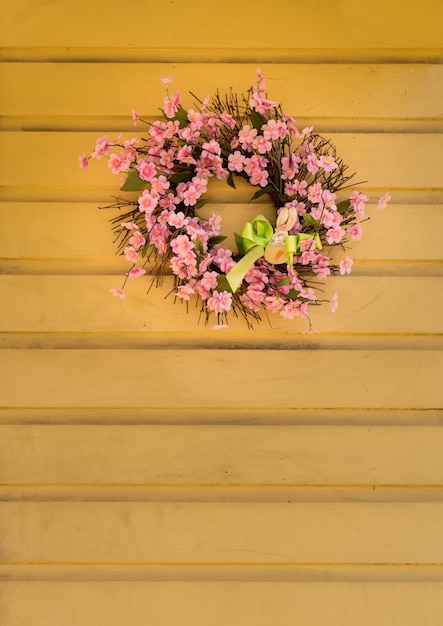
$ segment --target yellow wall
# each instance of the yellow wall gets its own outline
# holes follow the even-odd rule
[[[0,200],[1,302],[0,515],[0,623],[4,626],[322,626],[437,626],[443,622],[443,498],[442,361],[443,282],[441,269],[442,185],[443,8],[440,1],[277,0],[273,2],[225,0],[216,8],[199,0],[31,2],[27,0],[2,0],[2,18]],[[393,204],[366,223],[364,240],[354,248],[354,274],[328,280],[325,296],[340,293],[340,306],[334,317],[325,306],[311,316],[321,334],[303,335],[304,322],[275,319],[251,332],[235,321],[225,333],[214,333],[165,296],[172,283],[145,296],[147,280],[134,281],[124,303],[111,298],[107,290],[118,283],[127,265],[115,256],[106,211],[97,211],[118,188],[102,162],[85,172],[78,170],[77,155],[90,149],[99,133],[132,132],[131,108],[154,117],[164,93],[158,76],[173,74],[176,88],[201,94],[246,89],[254,79],[256,66],[266,74],[269,95],[300,121],[331,137],[372,198],[389,189]],[[214,190],[213,205],[242,205],[246,198],[224,187]]]

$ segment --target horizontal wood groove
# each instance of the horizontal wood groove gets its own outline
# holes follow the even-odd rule
[[[147,350],[162,350],[170,348],[172,342],[176,350],[221,350],[238,350],[243,349],[258,350],[382,350],[401,351],[405,350],[426,351],[443,351],[443,333],[330,333],[299,331],[279,337],[279,333],[271,331],[267,334],[260,331],[258,326],[254,333],[230,333],[229,329],[222,333],[213,331],[204,335],[200,332],[190,333],[185,336],[176,332],[153,333],[146,331],[121,333],[107,332],[43,332],[39,333],[29,332],[0,332],[0,347],[6,349],[79,349],[122,350],[132,349]],[[261,325],[266,327],[266,321]]]
[[[80,62],[85,63],[176,63],[178,58],[183,63],[197,63],[215,64],[224,63],[269,63],[290,64],[294,63],[351,64],[418,63],[441,64],[443,59],[443,48],[379,48],[375,49],[357,48],[350,49],[340,48],[234,48],[181,48],[105,47],[56,47],[40,47],[10,46],[0,48],[0,60],[5,62],[60,63]]]
[[[227,409],[218,407],[199,409],[184,407],[177,409],[127,408],[103,407],[99,408],[89,407],[44,407],[40,408],[24,407],[4,407],[0,408],[0,424],[7,425],[136,425],[233,425],[241,424],[256,425],[311,425],[424,426],[436,426],[443,425],[443,408],[418,409],[414,408],[398,409],[383,407],[370,409],[358,407],[333,408],[327,409],[320,408],[302,409],[297,407],[287,410],[277,406],[273,409]]]
[[[121,581],[203,581],[207,583],[211,581],[233,581],[252,582],[256,581],[281,582],[289,581],[335,582],[415,582],[426,583],[443,581],[443,564],[438,563],[430,564],[411,563],[397,564],[382,563],[366,564],[357,563],[339,564],[325,564],[307,563],[264,565],[232,564],[175,564],[171,565],[151,564],[146,565],[125,563],[113,564],[34,563],[0,564],[0,582],[5,581]]]
[[[414,118],[366,117],[353,118],[349,117],[305,118],[298,115],[297,120],[299,127],[313,126],[318,133],[349,133],[420,134],[428,134],[443,133],[443,119],[439,117]],[[133,123],[126,117],[120,116],[57,116],[29,115],[27,116],[6,116],[0,117],[0,131],[11,132],[21,131],[26,132],[95,132],[99,133],[110,132],[117,132],[133,133]],[[143,117],[146,121],[152,122],[159,118]]]
[[[100,206],[111,203],[114,197],[119,195],[118,186],[107,185],[97,186],[76,186],[62,185],[58,186],[38,185],[0,185],[0,202],[22,202],[37,203],[41,202],[54,203],[72,202],[77,203],[95,203]],[[389,191],[398,203],[407,204],[443,204],[443,187],[398,187],[390,186]],[[358,184],[359,190],[372,197],[378,197],[387,191],[385,187],[364,186]],[[227,203],[236,201],[229,198],[230,191],[226,190],[223,202]]]
[[[443,501],[443,485],[414,485],[410,486],[396,485],[266,485],[231,485],[226,485],[114,485],[44,485],[0,485],[0,502],[120,502],[212,502],[245,503],[249,502],[264,503],[280,503],[284,502],[295,503],[349,503],[353,502],[376,503],[434,503]]]
[[[63,567],[67,566],[96,567],[96,566],[105,567],[109,566],[130,567],[202,567],[247,567],[264,567],[268,568],[277,567],[288,568],[301,566],[330,567],[418,567],[440,568],[443,567],[443,562],[381,562],[342,562],[338,563],[332,562],[311,562],[307,561],[275,562],[269,561],[262,562],[258,561],[246,562],[245,561],[231,562],[222,561],[218,562],[210,561],[193,562],[131,561],[4,561],[0,561],[0,567],[41,566],[54,566]]]

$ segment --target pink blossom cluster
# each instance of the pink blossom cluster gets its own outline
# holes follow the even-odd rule
[[[91,154],[79,156],[79,166],[86,169],[90,159],[106,158],[112,174],[126,177],[123,191],[139,191],[139,196],[122,219],[118,229],[124,240],[122,253],[131,265],[125,280],[144,276],[148,252],[153,250],[157,258],[166,259],[177,281],[176,295],[183,300],[199,297],[207,314],[216,313],[221,326],[231,308],[238,307],[256,317],[263,307],[288,319],[308,316],[309,305],[319,304],[319,296],[309,283],[310,278],[323,279],[335,273],[350,274],[354,262],[347,256],[336,263],[330,252],[350,240],[359,241],[362,235],[361,221],[369,198],[356,190],[345,200],[338,201],[337,194],[349,179],[343,174],[346,168],[336,154],[334,146],[307,128],[299,131],[293,118],[284,114],[278,104],[267,98],[263,76],[259,69],[257,86],[250,90],[241,115],[237,106],[207,98],[193,108],[184,109],[179,91],[169,95],[170,76],[160,78],[168,91],[163,102],[164,119],[148,123],[148,138],[112,139],[106,135],[99,137]],[[256,196],[266,193],[276,206],[277,215],[281,207],[290,208],[297,216],[289,234],[310,233],[313,238],[304,238],[290,263],[271,265],[261,257],[247,271],[237,291],[232,292],[225,276],[235,267],[241,255],[223,245],[221,218],[214,213],[210,219],[202,219],[197,212],[208,200],[205,196],[210,178],[225,180],[235,188],[234,176],[241,176],[258,189]],[[125,298],[124,286],[110,290],[114,296]],[[391,197],[385,193],[378,206],[383,209]],[[137,112],[132,112],[134,124],[143,122]],[[337,296],[331,300],[332,310],[337,308]],[[322,247],[315,244],[315,234],[321,239]]]

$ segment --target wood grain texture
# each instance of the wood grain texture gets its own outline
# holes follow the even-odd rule
[[[221,11],[197,0],[163,2],[67,0],[61,3],[3,0],[0,79],[5,87],[0,104],[0,272],[0,491],[0,621],[3,626],[227,626],[307,625],[311,626],[440,626],[443,604],[442,349],[442,293],[441,234],[443,227],[441,162],[443,5],[440,0],[376,2],[364,0],[280,0],[250,4],[226,0]],[[307,324],[285,322],[278,316],[252,333],[234,321],[225,335],[214,333],[165,296],[171,286],[171,277],[146,297],[148,278],[130,283],[125,303],[108,296],[109,287],[119,286],[127,263],[116,257],[106,211],[97,211],[118,192],[119,182],[102,162],[80,172],[76,156],[93,148],[98,134],[133,136],[131,107],[150,119],[158,115],[164,92],[159,75],[174,75],[173,88],[202,95],[249,88],[258,66],[265,72],[270,97],[283,103],[286,112],[331,138],[370,198],[363,240],[347,251],[355,261],[352,275],[327,281],[325,299],[338,291],[341,305],[333,317],[327,303],[313,312],[312,321],[322,334],[301,335]],[[232,190],[220,183],[210,190],[214,210],[243,211],[254,190]],[[375,211],[377,195],[390,191],[394,200],[385,212]]]
[[[173,277],[164,277],[162,286],[147,293],[152,277],[135,280],[126,287],[127,297],[125,301],[113,298],[109,292],[109,288],[121,285],[124,277],[123,270],[120,276],[0,276],[1,316],[0,331],[10,333],[142,333],[147,340],[150,333],[177,333],[177,327],[193,336],[211,337],[213,341],[232,338],[232,333],[246,331],[244,319],[229,318],[229,329],[219,334],[211,330],[215,321],[206,326],[199,318],[200,307],[191,307],[187,313],[185,304],[174,302],[173,295],[168,296],[173,289]],[[377,277],[337,277],[328,279],[322,287],[321,297],[329,301],[335,292],[339,293],[340,307],[333,316],[327,302],[318,307],[311,307],[310,317],[313,327],[321,332],[313,338],[321,344],[323,333],[392,334],[439,334],[443,332],[441,311],[443,306],[443,279],[438,277],[403,277],[399,276]],[[256,329],[272,338],[272,334],[284,332],[291,336],[298,335],[309,328],[306,320],[288,321],[276,315],[267,320],[265,316]],[[432,298],[422,304],[420,317],[410,303],[420,289],[433,294]],[[23,301],[29,303],[25,308],[18,305]]]
[[[195,485],[278,485],[288,487],[292,485],[443,485],[443,429],[436,427],[377,427],[297,426],[109,426],[0,426],[0,483],[10,485],[104,485],[180,485],[184,487]]]
[[[413,563],[430,564],[443,562],[443,546],[440,540],[443,517],[443,503],[202,503],[124,502],[120,503],[32,502],[1,502],[0,507],[0,526],[2,541],[2,563],[69,564],[173,564],[180,563],[205,564],[261,564],[390,563],[394,564]]]
[[[107,267],[107,273],[124,272],[128,266],[124,258],[117,258],[109,220],[117,214],[114,210],[99,210],[98,206],[109,204],[113,199],[103,191],[102,203],[52,202],[0,202],[0,263],[15,261],[18,268],[25,260],[52,261],[53,274],[64,272],[56,261],[68,263],[84,261],[84,273],[96,271],[98,261],[103,261],[102,267]],[[363,236],[361,242],[349,243],[349,252],[354,260],[427,262],[441,260],[440,233],[443,229],[443,206],[432,204],[395,204],[395,196],[385,212],[378,212],[374,203],[368,203],[366,214],[369,218],[363,225]],[[211,206],[215,212],[229,208],[235,213],[244,210],[245,204],[240,203],[235,201],[229,204],[211,201]],[[408,226],[417,221],[425,225],[422,236],[417,236],[417,230]],[[261,203],[254,204],[255,211],[262,211]],[[12,219],[19,214],[24,219]],[[61,227],[64,235],[59,236]]]
[[[256,64],[232,63],[228,64],[218,63],[216,73],[208,64],[184,63],[159,64],[137,63],[62,63],[14,63],[0,66],[0,79],[11,88],[4,92],[0,105],[0,113],[5,116],[45,116],[48,127],[60,117],[67,118],[65,123],[79,123],[77,117],[94,118],[99,131],[110,117],[121,116],[120,123],[128,130],[132,128],[131,109],[136,108],[142,118],[162,115],[159,109],[164,97],[164,87],[160,81],[161,75],[174,75],[173,87],[181,92],[185,105],[190,106],[195,102],[188,89],[202,98],[219,92],[245,92],[256,80]],[[424,119],[441,120],[441,84],[443,80],[443,69],[440,65],[426,64],[335,64],[263,64],[259,66],[265,75],[269,97],[282,103],[286,112],[304,120],[326,118],[333,126],[337,117],[356,121],[361,118],[400,120],[405,124],[412,119]],[[58,89],[48,89],[48,85],[57,85]],[[305,89],[307,85],[316,85],[315,89]]]
[[[278,23],[278,28],[269,28],[269,14],[264,5],[259,3],[252,16],[249,6],[232,0],[226,0],[222,11],[217,12],[216,29],[213,24],[208,25],[208,7],[202,0],[176,0],[172,3],[147,3],[142,0],[135,0],[128,11],[122,11],[118,1],[92,3],[70,0],[60,5],[44,4],[30,12],[28,0],[6,1],[3,8],[4,29],[3,46],[51,46],[145,48],[236,48],[240,51],[250,48],[299,48],[316,47],[328,51],[338,48],[352,49],[417,48],[441,47],[441,32],[438,25],[442,9],[439,0],[424,0],[420,5],[408,3],[407,18],[402,19],[405,4],[399,0],[388,3],[376,2],[375,6],[363,0],[341,0],[338,7],[311,0],[297,0],[296,6],[291,0],[276,0],[272,7]],[[300,30],[311,25],[315,21],[315,35],[309,39],[309,45],[304,37],[296,36]],[[65,23],[69,15],[69,28],[61,28]],[[134,19],[139,27],[134,29]]]
[[[25,184],[38,187],[93,188],[102,187],[101,196],[105,205],[112,194],[118,195],[119,177],[112,175],[104,162],[95,163],[86,171],[78,169],[78,154],[93,152],[98,133],[84,132],[69,133],[57,132],[36,132],[30,133],[4,132],[0,155],[0,184],[7,186],[23,186],[22,167],[27,173]],[[341,158],[349,165],[349,173],[358,172],[358,181],[367,181],[358,188],[376,187],[382,192],[399,188],[442,188],[442,182],[440,164],[443,160],[443,149],[440,134],[337,134],[332,133],[328,136],[336,146]],[[236,191],[222,184],[211,187],[211,199],[226,201],[236,197]],[[35,155],[41,151],[43,145],[46,159],[36,159]],[[12,165],[21,162],[21,169]],[[414,160],[409,156],[414,152]],[[428,158],[429,154],[433,155],[432,160]]]
[[[1,356],[3,405],[7,407],[139,407],[198,408],[203,407],[250,408],[289,407],[308,408],[348,407],[380,408],[440,408],[442,399],[442,389],[436,385],[434,376],[443,367],[443,355],[440,351],[342,350],[197,350],[63,350],[12,350],[4,349]],[[25,362],[27,373],[25,380],[22,375]]]
[[[439,616],[443,611],[443,583],[330,583],[167,582],[104,582],[96,583],[76,582],[23,582],[0,583],[2,626],[44,626],[61,623],[67,626],[86,624],[97,626],[119,626],[126,623],[135,626],[163,623],[173,626],[188,624],[203,626],[245,625],[266,626],[277,621],[288,624],[297,620],[305,626],[318,626],[326,623],[344,626],[373,626],[378,623],[393,626],[439,626]]]

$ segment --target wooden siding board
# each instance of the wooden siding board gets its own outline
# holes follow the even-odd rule
[[[45,626],[62,623],[66,626],[92,625],[97,626],[119,626],[126,624],[137,626],[160,623],[175,626],[190,624],[194,626],[223,626],[228,623],[232,626],[243,626],[250,624],[265,626],[278,622],[290,624],[297,620],[305,626],[319,626],[326,623],[344,626],[373,626],[378,623],[393,626],[439,626],[439,616],[443,611],[443,583],[351,583],[201,582],[28,582],[0,582],[2,626]]]
[[[127,286],[127,299],[123,302],[110,296],[109,289],[123,283],[123,270],[121,276],[0,276],[1,318],[0,331],[10,333],[141,333],[146,338],[148,333],[177,332],[177,327],[193,336],[211,336],[215,342],[220,335],[211,330],[213,324],[205,325],[199,318],[199,308],[192,306],[187,314],[185,304],[174,302],[173,296],[167,297],[173,288],[172,277],[165,277],[161,286],[146,293],[152,278],[143,278]],[[329,303],[325,302],[319,307],[312,307],[310,317],[314,328],[321,332],[315,339],[321,343],[323,333],[392,334],[441,334],[443,330],[441,311],[443,307],[443,278],[438,277],[364,276],[337,277],[327,279],[321,294],[321,298],[330,299],[335,292],[339,293],[340,307],[335,314],[331,314]],[[284,332],[293,336],[309,328],[306,320],[286,321],[277,314],[264,319],[257,329],[263,333]],[[233,333],[247,330],[244,321],[231,317],[229,323],[230,329],[222,335],[228,341]],[[411,305],[420,290],[434,295],[423,303],[418,318],[416,308]],[[27,306],[20,306],[20,302],[26,302]]]
[[[12,486],[72,485],[109,486],[151,485],[191,487],[197,485],[217,486],[242,485],[253,487],[262,485],[321,485],[325,486],[348,485],[397,485],[404,486],[443,485],[443,429],[439,427],[408,427],[292,426],[106,426],[0,426],[0,483]]]
[[[94,163],[87,172],[78,168],[78,155],[93,150],[98,133],[84,132],[69,133],[57,132],[39,132],[25,133],[4,131],[0,155],[0,184],[7,186],[19,186],[53,187],[59,189],[75,187],[79,189],[102,187],[103,205],[107,204],[111,195],[119,195],[119,178],[112,175],[104,162]],[[349,173],[358,172],[355,181],[368,181],[358,186],[363,189],[368,186],[379,188],[381,193],[398,188],[442,188],[442,182],[440,164],[443,160],[443,145],[440,134],[380,134],[376,133],[338,134],[330,133],[329,137],[336,146],[340,156],[349,166]],[[226,184],[212,185],[215,192],[222,192],[224,201],[236,197],[236,190],[226,190]],[[46,159],[36,159],[43,146]],[[20,162],[20,169],[14,166]],[[23,170],[27,174],[24,181]]]
[[[264,503],[98,502],[1,502],[0,507],[0,526],[2,541],[2,564],[86,564],[119,565],[230,564],[270,565],[275,564],[380,564],[434,564],[443,562],[443,545],[440,539],[443,520],[443,503]]]
[[[102,203],[24,202],[0,202],[0,254],[2,260],[15,260],[19,263],[27,259],[52,261],[53,274],[61,272],[55,260],[84,261],[84,270],[91,264],[90,274],[94,271],[93,260],[103,260],[108,266],[108,273],[127,270],[127,263],[124,258],[116,258],[116,250],[109,220],[118,213],[112,210],[99,210],[98,205],[103,206],[113,199],[104,192]],[[349,242],[349,253],[355,260],[398,261],[437,261],[442,259],[440,235],[443,230],[443,206],[435,204],[397,204],[395,194],[392,203],[382,212],[378,212],[373,202],[368,203],[366,213],[371,218],[363,223],[363,236],[360,242]],[[233,212],[242,211],[243,205],[234,200],[231,204],[211,202],[214,211],[230,207]],[[425,227],[423,236],[418,236],[415,228],[409,226],[418,220]],[[261,205],[257,203],[257,211],[261,210]]]
[[[100,129],[106,124],[108,117],[122,116],[121,123],[132,127],[131,108],[137,109],[143,118],[161,115],[160,108],[166,93],[159,76],[174,75],[173,86],[181,92],[185,106],[193,106],[194,100],[188,90],[201,97],[232,89],[238,93],[245,92],[256,81],[255,64],[217,64],[217,71],[206,64],[91,63],[13,63],[0,66],[0,79],[8,88],[1,97],[0,114],[6,116],[45,116],[48,126],[59,117],[73,118],[72,123],[80,116],[93,119]],[[284,104],[284,110],[299,119],[324,118],[334,124],[334,118],[344,118],[349,120],[368,119],[402,120],[405,125],[412,119],[442,119],[441,103],[443,78],[443,66],[427,64],[336,64],[261,64],[270,98]],[[49,89],[48,85],[57,85],[59,89]]]
[[[202,0],[177,0],[172,3],[147,3],[142,0],[133,0],[130,10],[122,11],[121,4],[115,0],[92,3],[82,0],[68,0],[59,5],[40,4],[31,11],[28,0],[6,0],[3,9],[4,30],[3,46],[119,47],[124,48],[195,48],[204,52],[204,48],[237,48],[241,51],[250,48],[297,48],[316,47],[329,52],[335,49],[420,48],[441,47],[441,32],[438,18],[442,16],[441,3],[437,0],[423,0],[420,4],[408,3],[407,18],[402,18],[405,3],[399,0],[388,3],[377,2],[376,6],[363,0],[342,0],[330,5],[309,0],[298,0],[295,6],[293,0],[276,0],[272,6],[279,27],[269,27],[269,6],[262,1],[256,4],[252,17],[249,5],[232,0],[225,0],[223,10],[216,13],[216,29],[213,24],[208,25],[208,5]],[[299,36],[300,30],[313,26],[314,19],[315,31],[310,31],[309,40]],[[238,61],[243,57],[240,51]]]
[[[138,408],[142,407],[195,408],[205,407],[248,408],[332,408],[336,407],[373,408],[440,408],[442,401],[442,389],[435,384],[435,377],[443,365],[443,355],[440,351],[386,350],[203,350],[149,350],[127,349],[92,350],[71,349],[41,350],[3,349],[1,356],[3,406],[8,407],[117,407]],[[26,378],[22,374],[26,363]]]

